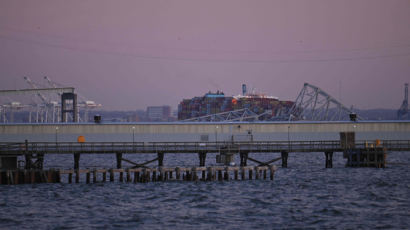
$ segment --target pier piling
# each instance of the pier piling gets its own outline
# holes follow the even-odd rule
[[[247,166],[243,167],[227,166],[213,166],[211,167],[184,167],[168,168],[162,167],[158,168],[114,169],[80,169],[58,170],[53,169],[45,170],[0,170],[0,184],[8,184],[47,183],[61,183],[61,175],[68,174],[67,182],[72,183],[73,174],[75,174],[75,183],[80,183],[80,174],[85,174],[85,184],[99,183],[98,174],[101,173],[102,177],[102,182],[106,181],[107,172],[109,173],[110,181],[114,182],[116,175],[118,175],[118,181],[130,183],[165,181],[172,180],[170,176],[172,172],[176,172],[176,180],[181,180],[190,181],[228,181],[232,179],[237,180],[246,180],[245,174],[247,170],[249,174],[249,180],[253,180],[253,173],[256,180],[267,180],[267,169],[270,173],[270,180],[273,180],[275,170],[275,166]],[[241,172],[241,177],[238,176]]]
[[[199,162],[199,166],[201,167],[205,166],[206,158],[206,154],[208,153],[204,152],[199,152],[198,155],[200,164]]]
[[[164,153],[163,152],[159,152],[157,153],[158,159],[158,166],[161,167],[163,166]]]
[[[333,156],[333,152],[325,152],[325,158],[326,156],[325,163],[325,167],[328,168],[332,168],[333,166],[333,159],[332,161]]]
[[[79,153],[75,153],[74,156],[74,169],[79,169],[80,155]]]
[[[283,151],[282,153],[281,151],[282,164],[282,168],[287,168],[288,154],[288,152],[287,151]]]

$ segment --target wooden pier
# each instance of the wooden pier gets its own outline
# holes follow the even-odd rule
[[[62,182],[63,178],[67,177],[66,183],[77,183],[84,182],[80,180],[81,174],[85,174],[85,183],[101,183],[109,181],[114,183],[114,181],[132,183],[141,183],[167,181],[218,181],[241,180],[273,180],[276,167],[272,165],[270,166],[255,166],[235,167],[223,166],[201,167],[181,167],[169,168],[169,167],[125,169],[81,169],[59,170],[49,169],[51,170],[0,170],[0,184],[23,184],[46,183],[58,183]]]
[[[371,156],[371,152],[379,152],[382,148],[385,154],[389,151],[410,151],[410,140],[405,140],[347,141],[342,140],[338,141],[294,141],[244,142],[148,142],[87,142],[83,143],[73,142],[38,142],[0,143],[0,158],[7,159],[16,159],[17,156],[25,156],[25,169],[42,169],[43,161],[46,154],[72,154],[74,157],[74,170],[79,168],[81,154],[115,154],[117,161],[117,168],[122,168],[122,160],[134,165],[133,168],[144,167],[150,163],[158,161],[158,167],[163,167],[164,154],[169,153],[190,153],[197,154],[199,159],[198,166],[204,167],[207,153],[216,153],[225,157],[220,157],[220,159],[232,159],[232,155],[239,154],[241,159],[240,166],[247,166],[248,161],[254,162],[261,166],[269,165],[279,160],[282,162],[282,167],[288,167],[288,157],[290,153],[324,152],[325,158],[325,167],[332,168],[333,153],[342,151],[345,155],[350,152],[361,152]],[[123,157],[123,154],[143,154],[157,155],[154,159],[144,162],[134,162]],[[256,159],[259,153],[280,153],[280,158],[274,158],[266,162]],[[366,161],[372,158],[360,158]],[[352,156],[352,160],[357,159]],[[347,164],[347,166],[352,166],[352,164]]]
[[[347,160],[346,167],[385,167],[387,151],[410,151],[410,140],[393,140],[355,141],[353,133],[341,133],[341,139],[337,141],[278,141],[260,142],[256,141],[238,142],[108,142],[28,142],[0,143],[0,184],[41,183],[59,183],[62,177],[66,175],[70,184],[73,180],[78,184],[81,174],[85,174],[85,183],[91,183],[91,177],[93,182],[107,181],[107,174],[110,182],[116,179],[122,181],[139,183],[143,182],[176,180],[193,181],[236,180],[266,179],[269,171],[269,178],[273,179],[275,169],[274,162],[281,160],[282,169],[288,167],[288,157],[290,153],[324,152],[325,158],[325,168],[333,168],[333,154],[340,151]],[[117,169],[81,169],[80,160],[82,154],[115,154]],[[164,167],[164,156],[168,153],[186,153],[197,154],[199,159],[197,167],[182,167],[170,168]],[[72,154],[74,158],[73,170],[43,170],[43,161],[47,154]],[[231,163],[235,154],[240,155],[240,167],[218,166],[206,167],[205,162],[208,153],[216,153],[220,163],[227,165]],[[123,154],[150,154],[154,155],[153,159],[137,162],[125,158]],[[280,157],[274,156],[271,160],[265,161],[258,159],[259,153],[280,153]],[[18,165],[17,158],[25,157],[22,165]],[[130,168],[123,168],[122,162],[131,164]],[[256,166],[248,166],[249,161],[256,163]],[[157,167],[147,166],[157,161]]]

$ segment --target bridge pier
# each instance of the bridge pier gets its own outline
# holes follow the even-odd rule
[[[24,147],[25,145],[25,169],[31,169],[32,167],[32,154],[29,154],[28,151],[28,141],[26,138],[25,142]]]
[[[199,166],[201,167],[205,166],[206,157],[207,153],[205,152],[200,152],[198,153],[199,161]]]
[[[157,153],[158,161],[158,166],[161,167],[163,166],[163,162],[164,154],[163,152],[159,152]]]
[[[31,169],[32,165],[32,155],[30,154],[25,154],[25,169]]]
[[[288,153],[287,151],[283,151],[282,153],[281,151],[282,164],[282,168],[287,168]]]
[[[326,152],[324,153],[326,158],[325,161],[325,167],[328,168],[332,168],[333,166],[333,162],[332,160],[333,156],[333,152]]]
[[[75,153],[74,156],[74,169],[79,169],[80,155],[80,153]]]
[[[248,156],[249,153],[247,152],[240,152],[240,166],[247,166],[247,162]]]
[[[116,153],[117,168],[118,169],[122,168],[122,153]]]

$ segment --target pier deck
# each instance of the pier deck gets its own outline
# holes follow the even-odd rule
[[[14,142],[0,143],[0,157],[5,161],[17,162],[17,156],[25,156],[24,171],[16,166],[0,169],[0,184],[59,182],[61,174],[68,174],[68,180],[70,184],[74,173],[77,184],[81,173],[86,173],[86,182],[90,183],[90,175],[93,174],[93,182],[97,181],[96,173],[102,173],[102,181],[106,181],[107,172],[110,173],[110,182],[114,179],[113,172],[119,173],[119,180],[123,182],[123,173],[127,174],[127,181],[131,181],[131,172],[134,176],[133,182],[161,181],[171,179],[173,172],[179,181],[181,172],[184,172],[181,180],[198,180],[198,173],[202,175],[201,180],[216,180],[216,175],[221,179],[224,172],[223,180],[228,180],[232,176],[237,180],[240,171],[241,179],[245,179],[245,171],[248,171],[248,178],[252,179],[253,170],[255,174],[255,179],[266,178],[268,170],[272,181],[275,168],[272,163],[282,159],[282,167],[287,167],[287,160],[289,152],[324,152],[326,158],[325,162],[326,168],[332,168],[333,152],[343,152],[345,157],[348,158],[347,167],[385,167],[387,151],[410,151],[410,140],[379,140],[375,142],[369,141],[358,141],[348,145],[342,141],[289,141],[253,142],[88,142],[84,143],[72,142]],[[99,169],[79,169],[80,154],[116,154],[117,169]],[[199,157],[199,167],[178,168],[169,168],[163,167],[164,153],[196,153]],[[67,170],[43,170],[43,161],[46,154],[74,154],[74,168]],[[240,154],[240,167],[231,167],[221,166],[205,167],[206,153],[220,153],[219,157],[223,156],[226,164],[230,162],[234,154]],[[145,154],[157,154],[156,158],[142,163],[137,163],[127,159],[123,158],[123,154]],[[281,152],[281,157],[264,162],[250,157],[249,153],[274,153]],[[145,165],[158,161],[158,168],[150,168]],[[123,161],[134,165],[125,169],[121,167]],[[257,166],[247,166],[247,160],[257,163]]]
[[[10,143],[0,142],[0,155],[14,155],[37,154],[71,154],[75,153],[88,154],[101,154],[124,153],[130,154],[135,153],[187,153],[210,152],[228,152],[232,153],[249,152],[255,153],[266,152],[337,152],[342,152],[347,149],[344,148],[341,141],[281,141],[259,142],[253,142],[88,142],[84,143],[72,142],[16,142]],[[377,147],[385,148],[388,151],[410,151],[410,140],[381,140]],[[374,141],[357,141],[352,149],[367,149],[375,146]]]

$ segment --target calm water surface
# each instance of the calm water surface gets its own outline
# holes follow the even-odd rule
[[[289,168],[279,168],[273,181],[186,182],[155,182],[144,184],[110,183],[84,184],[49,184],[0,186],[0,229],[171,229],[335,229],[410,229],[410,153],[391,153],[387,160],[392,163],[385,169],[363,168],[344,168],[345,161],[340,154],[334,154],[334,169],[324,169],[324,153],[291,153],[288,163]],[[90,168],[98,166],[111,167],[115,165],[115,157],[110,155],[104,156],[81,156],[81,166]],[[166,154],[164,164],[169,165],[194,165],[198,160],[195,154]],[[51,156],[46,159],[45,167],[55,167],[70,168],[72,164],[72,156]],[[127,156],[127,158],[141,162],[154,156],[145,156]],[[267,155],[253,155],[260,160],[268,160],[278,156]],[[210,155],[207,159],[208,164],[215,163],[215,155]]]

